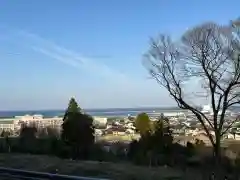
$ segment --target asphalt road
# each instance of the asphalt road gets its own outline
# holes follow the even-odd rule
[[[4,168],[0,168],[0,180],[110,180],[108,179],[95,178],[87,177],[83,177],[64,175],[56,174],[44,173],[40,172],[28,171],[16,169]]]

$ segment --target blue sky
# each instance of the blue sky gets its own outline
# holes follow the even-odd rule
[[[141,64],[142,54],[148,50],[149,37],[153,37],[160,33],[167,33],[177,38],[188,28],[206,21],[214,21],[220,23],[227,23],[231,19],[238,18],[240,2],[236,0],[229,1],[205,0],[198,1],[190,0],[140,0],[73,0],[69,1],[47,0],[38,1],[26,0],[21,1],[3,0],[0,4],[1,9],[0,18],[0,76],[1,80],[0,110],[29,109],[54,109],[65,108],[70,97],[75,96],[82,107],[87,108],[155,106],[172,106],[176,105],[165,90],[159,87],[154,80],[150,80],[147,72]]]

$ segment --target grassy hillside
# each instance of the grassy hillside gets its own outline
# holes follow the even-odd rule
[[[36,155],[14,154],[0,154],[0,166],[5,167],[17,168],[21,169],[37,171],[54,173],[57,169],[59,174],[69,174],[74,175],[96,177],[109,178],[115,180],[147,180],[170,179],[195,179],[194,176],[188,173],[183,173],[183,171],[178,170],[168,167],[156,167],[158,168],[140,167],[125,163],[112,163],[89,161],[80,161],[64,160],[54,157]]]

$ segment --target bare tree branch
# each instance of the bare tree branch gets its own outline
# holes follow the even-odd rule
[[[170,95],[177,103],[180,108],[190,110],[196,117],[202,125],[214,147],[220,146],[220,137],[228,131],[222,128],[225,121],[225,116],[227,109],[235,104],[240,103],[240,52],[240,38],[236,36],[236,34],[231,27],[220,26],[214,23],[206,23],[193,28],[185,33],[182,37],[180,43],[172,42],[169,36],[162,35],[158,38],[151,40],[151,45],[149,50],[144,57],[144,64],[154,79],[163,87],[167,89]],[[194,104],[189,103],[189,101],[186,97],[187,91],[186,83],[200,79],[199,83],[202,83],[202,92],[206,91],[210,99],[213,112],[213,116],[209,117],[196,108]],[[208,126],[215,131],[215,139],[211,135]],[[233,119],[229,126],[229,129],[235,121]]]
[[[222,131],[221,136],[222,136],[227,133],[230,129],[240,118],[238,115],[235,119],[235,120],[232,121],[227,127],[228,128],[226,128]]]

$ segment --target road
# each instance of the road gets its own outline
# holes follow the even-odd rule
[[[0,180],[38,180],[108,180],[110,179],[93,178],[89,177],[85,177],[73,176],[56,174],[46,173],[31,171],[27,171],[18,169],[14,169],[8,168],[0,167]]]

